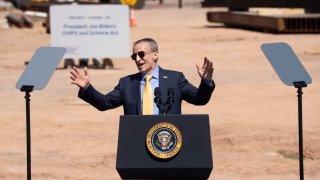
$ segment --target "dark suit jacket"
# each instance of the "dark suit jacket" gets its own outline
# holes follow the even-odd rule
[[[78,96],[85,101],[89,103],[101,111],[115,108],[123,105],[125,115],[142,115],[141,101],[140,84],[142,78],[141,73],[137,73],[122,78],[119,80],[119,84],[114,88],[114,90],[105,95],[98,92],[91,84],[85,89],[80,89]],[[206,82],[201,81],[199,88],[195,87],[186,80],[183,73],[169,70],[165,70],[159,67],[159,87],[160,89],[162,102],[167,102],[167,92],[168,88],[174,88],[174,102],[167,114],[181,114],[181,104],[183,100],[195,105],[205,105],[210,99],[212,93],[215,87],[214,81],[213,86],[209,86]]]

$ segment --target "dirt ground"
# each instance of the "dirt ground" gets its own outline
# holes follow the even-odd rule
[[[182,71],[190,82],[197,86],[200,80],[196,70],[195,63],[201,64],[205,55],[214,62],[214,77],[216,88],[210,101],[206,106],[197,107],[183,102],[183,114],[209,114],[210,120],[214,167],[210,179],[226,180],[231,179],[299,179],[298,142],[298,122],[297,93],[295,88],[286,86],[281,82],[260,49],[261,44],[269,42],[286,42],[291,46],[313,79],[313,83],[303,90],[303,118],[305,179],[320,179],[320,75],[320,34],[271,34],[246,30],[226,28],[220,24],[208,23],[206,19],[206,12],[215,9],[201,8],[198,0],[184,2],[184,9],[178,9],[176,1],[167,2],[161,7],[155,2],[149,2],[144,10],[134,12],[136,24],[130,31],[131,42],[144,37],[152,37],[158,41],[160,54],[159,65],[164,68]],[[78,88],[70,84],[69,70],[56,70],[45,90],[31,92],[32,171],[32,179],[64,179],[81,180],[120,179],[115,167],[119,118],[123,113],[122,107],[101,113],[77,97]],[[45,33],[45,29],[39,23],[34,29],[0,29],[0,178],[5,180],[26,179],[26,146],[25,103],[24,94],[14,87],[25,68],[24,62],[29,60],[37,47],[50,45],[50,35]],[[135,65],[129,58],[113,59],[115,69],[98,70],[90,69],[91,82],[99,91],[108,92],[113,89],[119,78],[137,71]]]

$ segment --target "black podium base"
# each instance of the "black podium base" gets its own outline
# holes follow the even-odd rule
[[[212,170],[212,168],[159,168],[155,169],[149,168],[131,168],[133,169],[125,168],[119,168],[121,169],[117,169],[122,179],[194,179],[208,179],[210,174]]]

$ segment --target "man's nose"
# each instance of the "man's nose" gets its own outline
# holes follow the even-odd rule
[[[141,58],[140,57],[137,53],[136,58],[135,62],[136,61],[139,61],[143,59]]]

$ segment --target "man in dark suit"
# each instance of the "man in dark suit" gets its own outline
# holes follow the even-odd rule
[[[78,95],[80,98],[89,103],[101,111],[115,108],[123,105],[125,115],[156,114],[162,114],[164,110],[168,114],[181,114],[181,104],[183,100],[195,105],[204,105],[208,102],[215,87],[214,81],[212,80],[213,68],[212,62],[206,58],[204,58],[204,63],[201,68],[197,65],[196,65],[201,81],[199,88],[195,87],[186,80],[182,72],[167,70],[163,69],[157,65],[158,59],[158,47],[156,41],[150,38],[145,38],[135,42],[133,45],[133,53],[131,57],[135,62],[139,71],[138,73],[127,76],[120,79],[118,84],[114,89],[114,90],[104,95],[97,91],[89,82],[89,77],[87,68],[84,68],[83,73],[74,67],[70,77],[72,81],[71,83],[80,87]],[[170,107],[166,109],[158,108],[156,102],[152,102],[147,106],[151,107],[151,112],[147,113],[143,104],[147,104],[147,96],[144,95],[147,87],[153,91],[159,86],[161,96],[160,97],[160,101],[164,103],[168,101],[168,95],[171,103]],[[153,97],[150,97],[148,101],[153,101]],[[150,80],[146,81],[148,75]],[[169,95],[168,88],[170,92],[172,96]]]

